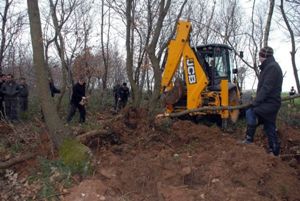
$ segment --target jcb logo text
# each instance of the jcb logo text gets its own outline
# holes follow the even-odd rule
[[[197,83],[196,74],[195,76],[196,72],[195,74],[195,68],[193,59],[187,59],[186,62],[187,67],[188,77],[189,84],[193,84]]]

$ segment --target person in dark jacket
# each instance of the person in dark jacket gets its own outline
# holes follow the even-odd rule
[[[9,74],[6,76],[6,80],[4,84],[2,84],[1,89],[2,93],[4,94],[5,112],[6,118],[10,121],[18,121],[18,97],[19,89],[18,85],[13,78],[13,74]]]
[[[27,86],[26,82],[25,78],[21,77],[23,78],[20,78],[20,82],[18,88],[19,86],[19,99],[20,111],[22,112],[26,112],[28,109],[28,94],[29,96],[28,85]]]
[[[55,97],[55,94],[57,94],[61,92],[58,88],[55,87],[54,83],[52,78],[49,78],[48,80],[49,84],[49,88],[51,96],[51,97]],[[44,121],[45,119],[44,114],[42,110],[42,107],[41,110],[41,120]]]
[[[49,79],[49,88],[51,93],[51,97],[54,97],[56,93],[60,93],[60,90],[59,89],[55,87],[53,80],[50,78]]]
[[[128,100],[129,94],[129,87],[128,89],[127,84],[125,81],[119,89],[118,92],[118,103],[119,109],[124,108],[126,105]]]
[[[86,112],[85,107],[86,100],[85,93],[85,83],[84,78],[79,78],[78,82],[73,86],[72,95],[70,103],[70,110],[67,119],[68,124],[72,119],[76,112],[76,108],[78,108],[80,114],[80,118],[79,123],[84,123],[85,121]]]
[[[276,157],[280,152],[280,147],[278,138],[276,130],[276,120],[277,114],[281,106],[281,96],[283,77],[282,71],[279,65],[275,60],[273,56],[273,49],[270,47],[265,47],[260,50],[259,55],[259,59],[261,63],[260,68],[261,71],[258,80],[258,84],[257,89],[256,96],[251,105],[253,105],[246,112],[247,127],[246,136],[244,143],[248,144],[253,142],[256,128],[259,124],[264,124],[264,130],[268,139],[269,151],[273,153]]]
[[[114,102],[114,109],[117,110],[118,104],[118,92],[121,86],[119,85],[121,84],[116,84],[113,88]]]
[[[294,96],[296,94],[296,90],[295,92],[294,86],[292,86],[290,92],[289,91],[289,96]],[[292,99],[291,98],[290,103],[294,104],[294,99]]]
[[[4,83],[5,83],[6,75],[2,74],[0,74],[0,119],[4,118],[5,113],[4,112],[4,94],[2,92],[1,88]]]

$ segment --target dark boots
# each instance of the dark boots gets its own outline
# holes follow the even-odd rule
[[[269,132],[265,133],[267,134],[269,149],[270,154],[271,152],[276,156],[278,156],[280,152],[280,144],[278,139],[278,135],[276,131],[274,132]]]
[[[248,144],[253,143],[254,139],[254,137],[256,130],[256,125],[247,125],[246,136],[245,140],[243,142],[244,144]]]

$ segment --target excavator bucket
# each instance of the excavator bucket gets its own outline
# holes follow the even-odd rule
[[[183,82],[181,79],[177,78],[174,83],[174,85],[172,89],[164,93],[162,97],[163,103],[166,105],[172,105],[178,102],[181,98],[183,94],[184,83]]]

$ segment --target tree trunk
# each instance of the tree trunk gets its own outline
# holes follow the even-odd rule
[[[270,0],[270,4],[269,9],[267,20],[264,33],[264,38],[263,45],[264,47],[268,46],[268,42],[270,30],[272,19],[273,12],[275,3],[275,0]]]
[[[6,35],[5,31],[7,20],[7,16],[9,9],[10,5],[11,7],[12,2],[10,2],[7,0],[6,0],[4,9],[3,13],[1,13],[2,26],[1,29],[1,35],[0,52],[0,73],[2,73],[2,71],[3,65],[2,67],[4,57],[4,53],[6,48],[5,49],[6,39]]]
[[[55,108],[54,103],[50,96],[48,83],[47,78],[47,70],[45,61],[44,56],[43,42],[41,26],[39,10],[38,4],[38,0],[27,0],[29,19],[33,53],[33,60],[35,72],[36,73],[38,93],[42,107],[47,127],[49,129],[50,137],[57,149],[63,142],[65,138],[69,136],[70,132],[67,128],[65,128],[57,113],[53,108]]]
[[[109,60],[108,56],[109,56],[108,52],[109,34],[108,35],[106,48],[105,49],[104,40],[104,15],[105,17],[104,11],[104,7],[105,5],[104,0],[102,0],[101,11],[101,49],[103,60],[104,68],[104,72],[102,80],[103,80],[103,90],[106,90],[107,86],[108,72],[109,64]],[[109,24],[108,26],[110,26]]]
[[[298,70],[296,65],[295,56],[296,55],[295,40],[294,33],[290,25],[286,15],[285,13],[283,0],[281,0],[281,2],[280,9],[285,23],[288,29],[291,39],[292,51],[291,49],[290,55],[291,53],[291,58],[293,70],[296,84],[298,92],[300,91],[300,85],[299,81]]]
[[[171,0],[167,0],[166,5],[164,0],[160,1],[159,13],[158,22],[154,31],[153,37],[147,49],[148,54],[151,61],[154,73],[155,80],[154,83],[154,88],[153,93],[151,97],[149,109],[150,115],[153,115],[155,108],[156,108],[160,93],[161,75],[162,71],[161,73],[159,62],[159,57],[156,56],[156,48],[163,24],[163,22],[171,4]]]
[[[67,63],[65,59],[65,43],[63,37],[61,33],[61,29],[59,25],[58,19],[56,13],[56,6],[53,2],[52,0],[49,0],[52,18],[56,34],[56,36],[54,40],[55,42],[56,47],[60,57],[62,68],[62,80],[61,93],[60,93],[56,107],[58,111],[59,111],[63,97],[66,91],[67,81],[67,76],[66,69],[68,69]],[[59,43],[58,41],[59,39]]]
[[[132,12],[132,7],[133,1],[131,0],[126,0],[126,48],[127,52],[126,59],[126,68],[128,77],[131,87],[133,103],[133,107],[138,107],[138,86],[137,86],[133,77],[134,73],[133,72],[133,40],[132,25],[133,21]]]

